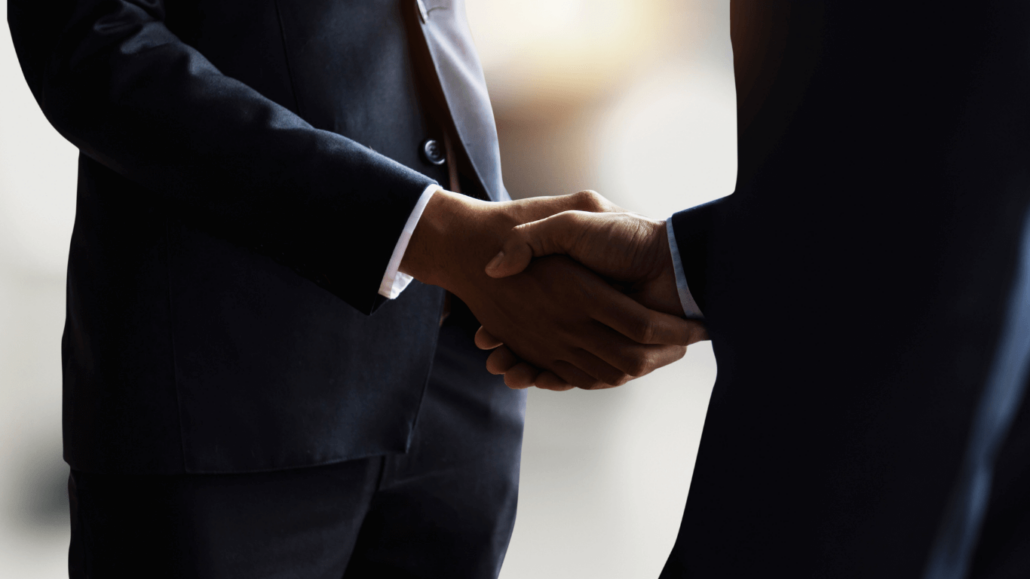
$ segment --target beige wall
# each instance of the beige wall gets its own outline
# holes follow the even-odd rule
[[[657,217],[732,192],[735,175],[735,133],[727,0],[527,0],[517,3],[495,0],[467,0],[470,23],[483,59],[497,115],[506,183],[516,198],[594,188],[629,209]],[[709,346],[693,347],[685,360],[621,389],[602,392],[530,393],[519,514],[503,575],[504,579],[656,577],[673,542],[687,490],[715,368]],[[51,578],[66,576],[67,520],[64,486],[67,470],[60,457],[60,341],[64,312],[64,267],[74,213],[75,149],[54,132],[37,109],[19,71],[6,26],[0,30],[0,577]]]

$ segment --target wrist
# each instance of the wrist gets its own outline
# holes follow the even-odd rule
[[[646,220],[650,230],[646,235],[647,243],[642,246],[642,251],[637,257],[641,268],[639,280],[631,290],[630,295],[639,302],[652,310],[683,317],[684,312],[680,299],[672,252],[670,248],[666,222]]]
[[[484,231],[498,212],[495,204],[482,201],[448,191],[444,190],[437,192],[428,203],[414,232],[399,270],[426,284],[436,285],[454,292],[462,279],[467,276],[468,258],[475,254],[475,248],[485,245]]]

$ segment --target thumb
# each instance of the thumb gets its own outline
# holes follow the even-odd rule
[[[503,278],[517,274],[526,269],[534,257],[539,257],[559,253],[567,253],[570,241],[570,233],[575,212],[565,212],[543,219],[518,226],[512,229],[504,241],[501,250],[486,266],[486,274],[494,278]]]
[[[487,265],[485,270],[488,276],[495,278],[502,278],[521,273],[529,264],[533,257],[533,252],[529,245],[513,235],[506,242],[498,254],[494,256]]]

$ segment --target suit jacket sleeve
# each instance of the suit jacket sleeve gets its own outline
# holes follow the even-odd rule
[[[420,196],[433,180],[338,134],[315,129],[297,115],[236,80],[223,75],[205,57],[175,36],[164,24],[164,0],[9,0],[8,18],[17,53],[30,88],[49,121],[85,155],[137,183],[171,211],[217,234],[247,245],[295,269],[363,312],[371,313],[395,243]]]
[[[712,235],[718,220],[724,212],[732,197],[730,196],[697,206],[674,214],[671,219],[683,272],[690,292],[702,313],[707,311],[709,284],[709,267],[714,265]]]

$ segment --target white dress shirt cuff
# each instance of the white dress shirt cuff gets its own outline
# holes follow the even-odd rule
[[[692,295],[689,289],[685,275],[678,245],[675,235],[671,217],[666,220],[667,233],[680,302],[685,315],[689,319],[705,319]]]
[[[410,275],[400,272],[399,268],[413,233],[429,201],[434,193],[443,188],[438,185],[431,185],[425,189],[411,213],[398,240],[381,283],[378,295],[391,299],[396,299],[408,286],[413,279]]]

